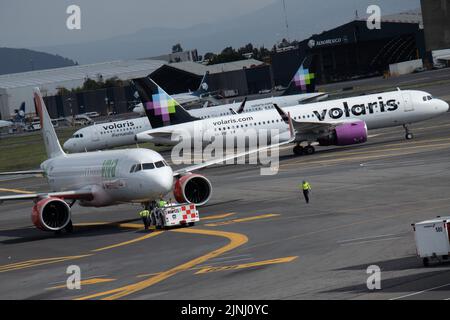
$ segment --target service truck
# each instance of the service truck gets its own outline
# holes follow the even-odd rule
[[[152,225],[155,225],[157,229],[162,229],[170,227],[183,226],[193,226],[196,222],[200,221],[199,213],[195,205],[196,204],[179,204],[171,203],[162,208],[155,207],[151,212]]]
[[[447,260],[450,252],[450,216],[445,217],[441,217],[412,224],[414,232],[417,252],[417,254],[422,260],[424,266],[428,266],[431,259],[437,260],[438,261]]]

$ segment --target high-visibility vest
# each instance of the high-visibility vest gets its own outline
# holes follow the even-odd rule
[[[151,214],[150,213],[148,210],[144,210],[142,211],[138,214],[142,217],[147,217]]]
[[[158,203],[158,207],[161,208],[165,207],[167,203],[166,201],[162,200],[161,199]]]
[[[304,190],[310,190],[311,188],[310,184],[308,182],[304,182],[306,183],[301,184],[301,189]]]

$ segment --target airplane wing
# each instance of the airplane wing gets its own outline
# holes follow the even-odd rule
[[[28,171],[22,171],[10,172],[0,173],[0,176],[15,175],[28,175],[45,174],[44,170],[30,170]]]
[[[155,138],[166,139],[170,140],[174,132],[170,131],[156,131],[154,132],[147,132],[139,133],[135,136],[146,139],[143,137],[145,136],[151,137]]]
[[[347,119],[336,121],[321,122],[301,121],[296,121],[291,119],[277,104],[273,104],[275,108],[280,115],[284,122],[290,125],[295,132],[295,134],[318,134],[323,133],[329,131],[333,129],[337,126],[357,120],[358,119]],[[289,123],[289,119],[292,121]]]
[[[189,173],[193,171],[199,170],[216,164],[220,164],[224,162],[246,156],[251,154],[256,153],[261,151],[279,147],[288,144],[295,142],[295,136],[292,135],[293,132],[291,130],[291,138],[288,140],[280,143],[274,144],[264,147],[251,150],[234,155],[234,154],[229,156],[218,159],[215,159],[199,164],[183,168],[174,172],[174,177]]]
[[[8,196],[0,196],[0,204],[6,201],[25,200],[39,200],[50,197],[59,198],[64,200],[68,199],[69,200],[89,200],[93,198],[93,194],[91,189],[81,189],[83,190],[68,191],[58,192],[40,193],[20,194],[16,194]]]
[[[329,97],[328,93],[318,93],[316,94],[310,94],[311,96],[305,98],[300,100],[299,102],[302,104],[305,104],[313,102],[320,101],[325,99]]]

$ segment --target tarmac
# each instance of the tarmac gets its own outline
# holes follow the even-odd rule
[[[450,112],[443,116],[411,126],[415,139],[406,142],[402,127],[370,131],[368,143],[355,146],[318,148],[316,155],[297,157],[292,154],[292,146],[282,148],[278,175],[262,176],[257,165],[223,165],[200,171],[211,180],[214,189],[210,203],[200,208],[201,222],[194,227],[145,232],[138,216],[139,206],[125,205],[98,209],[73,206],[74,233],[57,235],[36,230],[30,220],[32,202],[24,201],[0,205],[0,299],[152,299],[180,299],[184,300],[217,299],[450,299],[450,263],[433,263],[426,269],[416,254],[412,223],[439,216],[450,215]],[[32,192],[49,190],[44,178],[34,177],[0,181],[0,195],[23,191]],[[81,289],[67,289],[68,266],[78,266],[81,271]],[[381,289],[368,289],[368,266],[378,266],[381,271]],[[304,178],[312,184],[311,202],[306,205],[298,186]],[[448,95],[445,84],[426,85],[425,90],[442,97]]]

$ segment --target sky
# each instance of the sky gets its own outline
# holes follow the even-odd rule
[[[283,0],[0,0],[0,47],[28,48],[61,55],[83,63],[88,63],[114,59],[129,59],[152,56],[167,53],[175,43],[181,42],[185,49],[197,48],[203,53],[209,51],[217,52],[228,45],[237,46],[250,42],[269,47],[286,36],[283,8]],[[360,17],[366,15],[367,6],[371,4],[379,4],[383,14],[397,13],[407,10],[420,8],[420,0],[285,0],[290,28],[289,32],[293,39],[302,40],[312,34],[333,28],[354,19],[356,9]],[[75,4],[81,8],[81,30],[67,30],[66,22],[70,15],[66,13],[68,6]]]
[[[223,20],[237,14],[246,14],[264,7],[279,0],[229,0],[223,1],[209,0],[54,0],[0,0],[0,46],[21,47],[44,46],[89,41],[109,38],[118,35],[125,35],[144,28],[157,27],[183,28],[204,23],[213,23],[219,20]],[[66,21],[69,16],[66,12],[67,6],[77,4],[81,9],[81,30],[69,31],[66,27]]]

